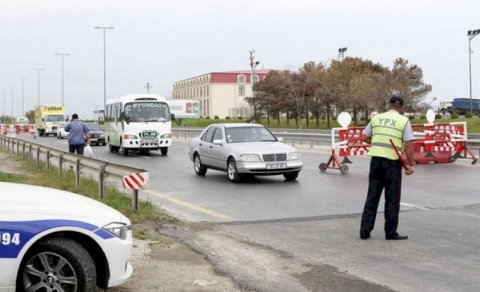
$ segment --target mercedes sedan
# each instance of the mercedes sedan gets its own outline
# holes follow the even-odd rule
[[[282,142],[278,139],[266,128],[262,125],[256,124],[251,124],[233,123],[231,124],[212,124],[203,131],[200,136],[192,139],[189,152],[189,158],[193,162],[194,170],[197,175],[204,176],[208,169],[218,170],[227,172],[228,178],[231,182],[239,182],[242,176],[255,175],[283,175],[286,181],[296,180],[303,165],[299,152],[294,148]]]

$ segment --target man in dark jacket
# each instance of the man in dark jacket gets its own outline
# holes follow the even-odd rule
[[[69,152],[78,154],[83,155],[85,144],[89,142],[88,131],[89,133],[88,127],[79,120],[77,114],[72,114],[72,120],[69,124],[65,126],[65,131],[69,132],[68,138],[69,148]]]

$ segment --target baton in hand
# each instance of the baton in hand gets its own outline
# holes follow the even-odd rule
[[[404,168],[405,171],[408,171],[408,169],[403,158],[402,157],[401,153],[399,152],[392,139],[389,139],[391,145],[397,155],[398,156],[403,168]]]

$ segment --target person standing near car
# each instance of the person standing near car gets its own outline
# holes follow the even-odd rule
[[[89,143],[88,127],[82,122],[79,119],[78,114],[72,114],[72,121],[65,126],[65,131],[69,132],[68,138],[69,148],[69,153],[75,153],[81,155],[83,155],[85,144]]]
[[[402,170],[402,165],[397,154],[391,144],[391,140],[400,153],[404,148],[408,162],[406,166],[406,175],[411,175],[414,171],[414,164],[413,141],[415,139],[409,119],[403,115],[403,108],[404,102],[403,98],[396,96],[392,96],[389,100],[389,111],[374,116],[363,132],[362,141],[371,144],[371,148],[367,155],[371,156],[368,192],[364,207],[361,221],[360,234],[360,239],[368,239],[374,227],[380,197],[385,188],[385,208],[384,212],[385,220],[385,238],[388,240],[401,240],[408,239],[408,236],[398,234],[397,231],[400,206]]]

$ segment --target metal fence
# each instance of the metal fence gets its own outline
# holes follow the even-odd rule
[[[288,129],[271,129],[273,134],[278,137],[282,138],[284,142],[293,146],[300,145],[305,145],[311,148],[319,146],[330,146],[331,144],[332,135],[330,130],[310,130]],[[203,130],[202,128],[173,128],[172,130],[174,138],[182,140],[188,140],[200,135]],[[475,133],[473,134],[468,134],[469,138],[467,144],[472,150],[480,150],[480,133]]]
[[[132,173],[147,172],[146,170],[107,162],[98,159],[90,158],[54,149],[34,143],[22,140],[18,138],[9,137],[0,135],[0,148],[7,150],[10,154],[15,154],[31,161],[35,161],[38,168],[45,164],[47,169],[54,167],[58,169],[58,173],[61,177],[67,171],[74,171],[75,175],[75,183],[78,188],[80,185],[80,178],[89,176],[98,180],[98,196],[103,199],[106,180],[119,183],[125,175]],[[134,197],[134,201],[139,199]]]

